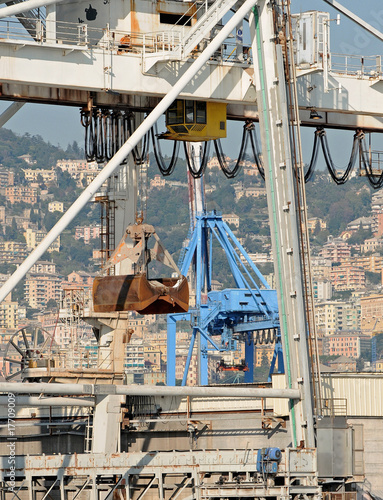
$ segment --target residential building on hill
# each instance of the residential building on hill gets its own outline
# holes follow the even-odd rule
[[[361,307],[361,331],[366,334],[372,334],[383,333],[383,295],[379,294],[372,294],[372,295],[361,297],[360,301]]]
[[[64,212],[64,203],[60,201],[53,201],[48,204],[48,211],[51,212]]]
[[[83,226],[77,226],[75,229],[75,239],[78,240],[83,239],[84,243],[89,244],[91,239],[98,239],[100,238],[100,234],[101,228],[100,224],[93,224],[95,225]]]
[[[345,262],[338,266],[333,266],[331,272],[331,283],[335,290],[341,291],[348,290],[352,290],[364,288],[366,283],[365,271],[362,267],[356,266],[350,263]]]
[[[24,233],[25,240],[29,249],[35,249],[39,243],[44,239],[47,234],[47,231],[38,230],[34,230],[28,227]],[[52,243],[48,249],[48,252],[54,252],[54,251],[58,252],[60,249],[60,236],[58,236],[56,240]]]
[[[235,226],[237,228],[239,228],[240,221],[238,216],[235,214],[223,214],[222,217],[223,221],[227,223],[228,224]]]
[[[162,175],[156,174],[153,179],[150,180],[150,188],[155,188],[159,189],[163,188],[166,184],[166,180],[165,179]]]
[[[36,204],[38,199],[37,194],[37,190],[35,187],[23,186],[9,186],[5,188],[5,196],[8,201],[12,204],[22,202],[29,204]]]
[[[328,362],[328,365],[331,367],[332,371],[345,372],[356,372],[356,360],[352,358],[346,357],[348,356],[339,356],[339,357],[332,361]]]
[[[350,357],[353,358],[359,358],[364,350],[368,349],[371,344],[371,337],[355,332],[345,332],[339,333],[328,336],[324,339],[324,351],[325,355],[333,356],[333,355]]]
[[[360,303],[357,301],[350,302],[332,301],[323,302],[317,303],[315,307],[315,319],[319,334],[325,336],[334,334],[338,331],[348,330],[358,330],[360,327],[360,319],[361,315],[360,308]]]
[[[332,262],[340,262],[344,259],[348,259],[351,255],[351,247],[347,242],[340,238],[334,238],[330,236],[327,243],[323,247],[319,254],[323,259],[328,259]]]
[[[0,305],[0,328],[11,329],[17,329],[19,321],[18,306],[18,302],[11,299],[11,295],[10,293]]]
[[[61,280],[57,275],[40,273],[38,274],[28,274],[25,280],[24,291],[25,300],[26,300],[30,307],[37,309],[45,307],[49,300],[52,299],[59,303],[61,292]]]
[[[9,186],[13,186],[14,184],[14,172],[10,170],[6,170],[1,168],[0,171],[0,188],[5,188]]]
[[[372,217],[360,217],[356,219],[347,224],[347,229],[353,231],[357,231],[360,229],[369,230],[373,228],[374,224],[374,218]]]
[[[46,169],[22,169],[26,180],[30,182],[36,182],[38,179],[40,175],[44,182],[52,182],[56,180],[57,179],[56,172],[53,168],[52,168],[48,170]]]
[[[371,252],[375,252],[379,249],[381,249],[383,245],[383,240],[380,238],[374,237],[372,238],[366,239],[362,245],[361,246],[361,252],[364,253]]]
[[[315,233],[314,232],[319,225],[319,230],[323,230],[327,229],[327,222],[322,219],[317,217],[313,217],[313,218],[308,219],[307,224],[308,222],[308,229],[311,233]]]
[[[314,278],[313,281],[313,289],[314,299],[319,300],[330,300],[332,296],[332,286],[330,281],[328,280],[318,280]]]
[[[21,259],[25,259],[29,253],[26,243],[19,242],[13,241],[0,241],[0,261],[4,263],[15,263]]]
[[[377,273],[381,272],[383,268],[383,256],[376,254],[365,256],[357,256],[352,258],[350,262],[357,266],[363,267],[367,271]]]

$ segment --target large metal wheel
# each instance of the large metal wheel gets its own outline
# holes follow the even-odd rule
[[[52,353],[52,349],[57,347],[52,335],[48,332],[40,327],[30,325],[24,327],[19,330],[12,336],[7,345],[4,352],[3,362],[3,367],[4,376],[7,381],[11,380],[19,376],[24,379],[25,369],[37,367],[39,360],[48,358]]]

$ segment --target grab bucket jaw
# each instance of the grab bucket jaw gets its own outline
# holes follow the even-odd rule
[[[156,280],[148,280],[145,274],[140,275],[128,275],[96,277],[93,284],[93,306],[95,312],[132,311],[136,311],[143,315],[148,314],[165,314],[183,312],[187,312],[189,305],[189,292],[187,280],[183,275],[178,278],[164,278]]]
[[[93,307],[95,312],[136,311],[142,314],[163,314],[187,312],[189,305],[189,292],[187,279],[182,275],[168,251],[163,247],[153,226],[140,222],[128,227],[124,236],[104,266],[104,272],[125,259],[129,259],[137,272],[129,275],[112,275],[94,278],[93,287]],[[173,270],[172,277],[153,279],[147,279],[147,272],[148,264],[155,259]],[[156,241],[153,249],[148,249],[148,240],[152,235]],[[134,247],[128,247],[125,240],[129,236],[134,242]]]

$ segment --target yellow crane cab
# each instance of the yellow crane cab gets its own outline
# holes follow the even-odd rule
[[[166,122],[167,132],[161,135],[161,138],[185,141],[196,142],[213,140],[226,137],[226,104],[223,103],[183,100],[176,99],[171,105],[166,112]]]

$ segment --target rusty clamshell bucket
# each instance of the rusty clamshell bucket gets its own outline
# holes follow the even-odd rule
[[[178,278],[164,278],[156,280],[148,280],[145,274],[140,275],[130,275],[110,276],[95,278],[93,285],[93,300],[95,312],[126,311],[136,311],[142,314],[163,314],[185,312],[188,310],[189,302],[189,293],[187,280],[183,275]]]
[[[189,292],[187,279],[181,275],[171,256],[163,247],[152,225],[139,223],[127,227],[126,234],[106,263],[104,270],[128,258],[138,271],[136,274],[95,277],[93,285],[93,307],[95,312],[136,311],[142,314],[165,314],[183,312],[187,312],[189,305]],[[152,260],[156,260],[173,269],[176,276],[156,279],[147,279],[147,265]],[[153,235],[156,241],[153,250],[148,250],[147,241]],[[129,249],[125,241],[128,235],[136,244]]]

